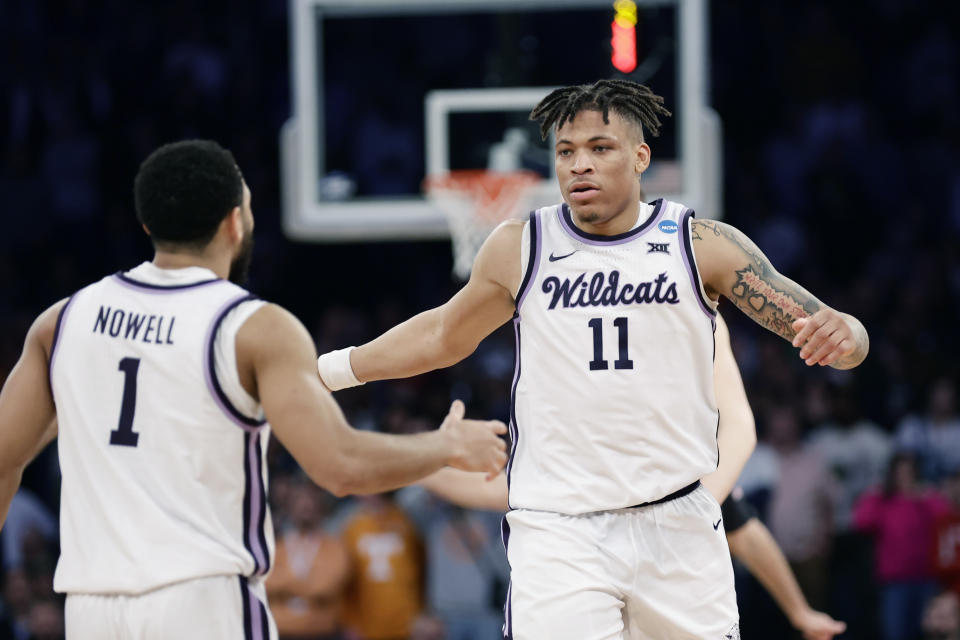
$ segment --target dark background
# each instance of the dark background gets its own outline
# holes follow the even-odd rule
[[[871,356],[854,374],[804,368],[789,346],[725,309],[763,441],[767,406],[795,408],[807,433],[828,420],[836,397],[854,398],[856,410],[893,438],[905,416],[925,413],[931,386],[940,379],[955,391],[960,253],[960,62],[957,19],[947,13],[948,4],[921,0],[884,0],[877,2],[753,2],[730,0],[711,3],[710,100],[723,120],[725,147],[725,219],[749,234],[782,270],[831,305],[860,317],[871,333]],[[321,351],[363,342],[410,315],[446,300],[457,286],[450,278],[449,243],[308,244],[289,242],[280,231],[278,132],[290,113],[287,6],[280,0],[248,2],[101,2],[2,0],[0,14],[0,381],[15,362],[32,319],[50,304],[103,275],[148,260],[152,251],[132,212],[132,179],[140,162],[160,143],[188,137],[214,138],[233,151],[252,190],[257,243],[250,289],[296,313],[312,332]],[[371,385],[337,395],[354,423],[404,430],[402,416],[423,417],[436,424],[451,396],[466,397],[471,414],[505,417],[513,339],[500,332],[462,365],[408,382]],[[757,589],[744,582],[741,597],[744,637],[778,637],[781,621]],[[851,621],[851,637],[876,637],[872,586],[856,602],[830,591],[826,609]],[[27,471],[24,483],[55,511],[58,494],[57,470],[49,452]],[[48,588],[49,553],[48,562],[32,583],[36,599]],[[869,562],[853,572],[871,586]],[[290,460],[274,455],[280,473]],[[825,410],[810,397],[825,398]]]

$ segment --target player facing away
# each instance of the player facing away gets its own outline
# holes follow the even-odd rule
[[[277,635],[266,605],[262,578],[271,568],[274,540],[267,500],[266,450],[271,429],[314,481],[337,494],[375,492],[404,485],[448,464],[494,472],[506,461],[502,422],[463,420],[463,404],[456,402],[439,430],[411,437],[353,431],[316,374],[312,340],[303,326],[283,308],[258,300],[239,285],[251,255],[253,224],[250,193],[231,154],[211,141],[184,141],[159,148],[140,166],[135,185],[137,215],[156,247],[153,261],[97,281],[43,312],[30,329],[22,354],[0,393],[0,518],[4,518],[24,466],[57,431],[62,481],[60,528],[61,552],[54,580],[54,590],[66,594],[66,635],[73,640],[143,638],[270,639]]]
[[[714,325],[718,298],[724,295],[755,321],[793,343],[805,363],[852,369],[866,357],[869,341],[861,322],[826,305],[777,270],[743,233],[719,221],[699,220],[682,204],[661,200],[640,202],[640,178],[652,158],[644,133],[655,135],[667,109],[647,87],[626,81],[603,80],[553,91],[531,112],[544,134],[555,131],[556,174],[565,202],[533,212],[526,222],[505,222],[482,245],[468,283],[444,305],[417,315],[364,346],[324,354],[317,365],[331,389],[371,380],[411,376],[458,362],[470,354],[483,338],[512,317],[516,334],[517,353],[510,426],[513,443],[507,469],[510,509],[503,522],[512,582],[506,609],[505,636],[519,640],[550,638],[585,640],[737,637],[739,633],[731,563],[723,534],[712,526],[721,519],[719,506],[698,481],[717,467],[717,415],[713,382]]]

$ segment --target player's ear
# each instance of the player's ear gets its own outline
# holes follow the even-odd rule
[[[638,175],[643,173],[649,166],[651,158],[651,152],[650,148],[646,143],[642,141],[636,144],[634,152],[635,171]]]
[[[141,226],[145,233],[149,236],[151,236],[152,235],[149,229],[145,224],[141,224]]]
[[[241,206],[237,206],[232,209],[225,219],[223,223],[226,227],[228,236],[233,243],[239,244],[242,240],[244,236],[244,231],[243,212]]]

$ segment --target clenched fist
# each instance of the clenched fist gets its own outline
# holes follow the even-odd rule
[[[791,326],[797,333],[792,342],[793,346],[800,347],[800,356],[808,366],[818,364],[822,366],[832,366],[838,369],[850,369],[860,364],[867,354],[869,343],[866,331],[862,324],[850,315],[841,313],[831,308],[825,308],[808,317],[795,320]]]

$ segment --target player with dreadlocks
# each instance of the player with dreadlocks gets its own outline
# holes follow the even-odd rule
[[[586,108],[600,112],[605,123],[609,123],[609,115],[611,108],[620,112],[649,132],[655,137],[659,135],[660,116],[668,117],[673,114],[663,106],[663,98],[653,93],[647,86],[628,81],[618,80],[601,80],[592,85],[586,85],[567,87],[553,91],[534,108],[530,116],[532,120],[539,121],[541,134],[545,141],[553,127],[559,128]]]
[[[775,269],[763,253],[739,230],[714,220],[698,220],[685,205],[663,200],[642,202],[640,178],[652,159],[644,134],[656,135],[661,118],[669,115],[661,99],[643,85],[625,81],[603,81],[553,91],[531,112],[545,133],[555,132],[556,174],[564,201],[498,227],[480,248],[469,282],[444,305],[421,313],[366,344],[324,354],[318,361],[321,378],[333,390],[369,381],[412,376],[459,362],[500,325],[513,318],[517,346],[510,419],[511,455],[506,469],[509,507],[503,526],[512,580],[506,604],[505,637],[520,640],[566,639],[570,640],[740,638],[733,578],[719,505],[699,481],[713,471],[736,479],[744,457],[718,450],[718,416],[713,369],[716,308],[721,294],[761,325],[793,343],[805,363],[852,369],[866,357],[867,333],[858,320],[831,308]]]

